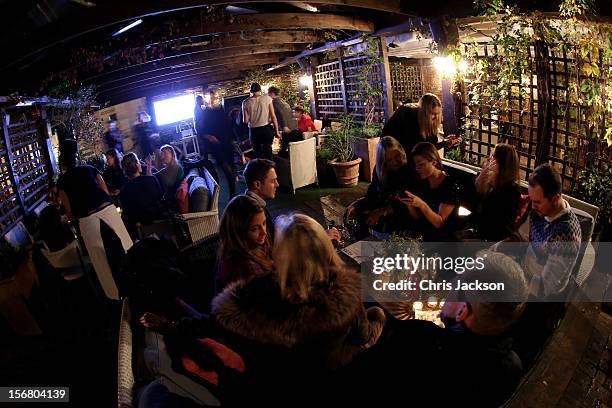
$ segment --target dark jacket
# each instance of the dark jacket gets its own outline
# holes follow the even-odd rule
[[[116,166],[110,167],[109,165],[104,171],[102,175],[105,182],[108,188],[109,192],[113,193],[112,192],[117,190],[121,190],[128,180],[123,171],[120,167]]]
[[[407,155],[410,155],[414,147],[417,143],[426,141],[435,144],[438,142],[437,135],[428,135],[424,137],[420,134],[420,130],[418,118],[418,108],[413,106],[400,106],[393,114],[385,124],[382,133],[384,135],[392,136],[402,144]]]
[[[294,406],[311,406],[325,396],[337,367],[348,363],[364,349],[364,345],[377,339],[378,333],[369,320],[361,300],[361,288],[359,274],[342,269],[331,271],[329,282],[312,289],[308,302],[300,304],[291,303],[281,298],[277,274],[270,271],[247,280],[233,283],[212,300],[211,318],[183,319],[175,329],[174,338],[182,339],[184,345],[189,338],[214,338],[226,345],[241,356],[246,366],[246,371],[239,387],[224,394],[224,405],[246,406],[246,404],[268,406],[285,406],[290,398]],[[299,400],[292,401],[299,394]]]
[[[120,194],[123,211],[122,218],[131,235],[136,233],[136,223],[143,223],[148,224],[157,219],[162,218],[163,208],[163,191],[156,177],[152,176],[141,175],[127,182]]]
[[[521,194],[519,186],[513,183],[493,190],[487,195],[481,198],[477,216],[478,230],[478,234],[482,239],[493,242],[501,241],[515,232],[515,221],[519,211],[520,205]]]
[[[354,403],[360,406],[396,406],[398,401],[409,395],[421,394],[428,406],[437,407],[451,406],[482,407],[497,407],[507,399],[518,385],[522,372],[522,363],[512,348],[512,340],[504,336],[480,336],[466,329],[460,330],[441,328],[427,320],[395,321],[392,333],[385,340],[362,354],[353,364],[349,365],[340,377],[341,381],[338,394],[347,406]],[[372,382],[380,373],[387,373],[378,385],[385,388],[377,392],[371,392]]]

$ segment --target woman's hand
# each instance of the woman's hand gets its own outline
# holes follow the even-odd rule
[[[461,143],[462,139],[461,137],[453,134],[444,138],[444,141],[446,146],[445,147],[449,148],[449,149]]]
[[[157,315],[152,313],[146,312],[140,319],[140,323],[145,327],[158,332],[166,332],[170,330],[174,325],[174,323],[169,321],[169,320],[162,316]]]
[[[401,197],[400,196],[399,201],[406,205],[409,208],[417,208],[421,209],[428,205],[419,197],[414,194],[410,193],[409,191],[405,191],[406,197]]]

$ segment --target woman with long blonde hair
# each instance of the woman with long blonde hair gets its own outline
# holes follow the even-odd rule
[[[273,269],[273,262],[271,258],[271,249],[270,236],[263,207],[254,199],[244,194],[233,198],[228,204],[222,217],[219,230],[220,242],[216,283],[218,290],[222,290],[229,284],[242,279],[246,279]]]
[[[442,104],[439,98],[435,95],[430,93],[425,93],[419,100],[417,104],[411,103],[404,104],[398,108],[384,126],[382,134],[392,136],[400,142],[406,152],[410,153],[417,143],[426,141],[432,143],[439,149],[443,147],[450,148],[458,144],[462,139],[454,135],[449,135],[439,142],[438,137],[441,131],[442,121]]]

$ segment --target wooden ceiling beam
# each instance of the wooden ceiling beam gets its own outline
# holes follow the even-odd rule
[[[208,68],[203,68],[199,70],[191,72],[191,73],[154,81],[150,82],[139,82],[131,86],[127,85],[119,87],[100,90],[102,94],[127,92],[131,90],[175,82],[181,80],[193,78],[212,73],[237,72],[243,72],[251,70],[263,65],[273,64],[279,58],[271,58],[268,60],[259,60],[243,64],[239,68],[234,64],[230,64]]]
[[[107,85],[111,83],[137,77],[144,75],[155,75],[164,71],[171,70],[183,67],[201,65],[207,62],[211,62],[244,56],[253,56],[261,54],[274,53],[293,53],[302,51],[304,47],[297,44],[273,44],[237,47],[219,50],[209,50],[178,58],[171,58],[156,64],[144,64],[136,67],[132,67],[119,71],[115,71],[115,75],[99,75],[96,81],[90,81],[100,86]]]
[[[177,69],[155,75],[139,76],[140,78],[128,82],[118,81],[114,81],[110,83],[106,83],[107,86],[100,85],[100,90],[113,90],[128,87],[128,88],[140,83],[146,83],[147,81],[160,80],[164,78],[170,78],[185,74],[200,72],[204,70],[212,70],[221,67],[260,65],[273,64],[279,62],[283,57],[282,53],[270,52],[266,53],[251,55],[245,55],[237,57],[228,57],[220,59],[209,60],[203,61],[206,65],[198,65],[182,69]]]
[[[117,73],[128,74],[132,72],[137,72],[147,66],[158,68],[163,68],[191,62],[202,54],[238,48],[262,46],[268,47],[273,46],[289,50],[291,44],[307,44],[325,42],[323,35],[315,31],[301,30],[289,30],[285,31],[266,31],[235,33],[229,33],[221,37],[214,37],[210,40],[202,39],[193,43],[173,48],[181,51],[165,53],[163,57],[153,58],[138,64],[130,64],[129,67],[113,68],[84,79],[85,82],[91,81],[97,78]],[[110,59],[111,55],[103,56],[104,61]]]
[[[294,13],[258,13],[256,14],[234,15],[225,15],[221,20],[203,23],[201,19],[195,19],[183,26],[175,27],[171,38],[162,35],[157,39],[148,40],[147,47],[155,46],[165,41],[187,39],[193,37],[211,34],[264,30],[317,30],[330,29],[367,32],[374,31],[374,25],[371,20],[351,16],[328,14]],[[37,57],[41,53],[49,48],[59,44],[65,45],[71,38],[64,38],[60,40],[29,52],[21,57],[9,58],[11,62],[4,66],[4,69],[25,63],[28,59]],[[135,40],[133,48],[126,41],[130,33],[125,36],[120,36],[111,41],[116,45],[116,49],[135,48],[142,45],[142,40]],[[133,3],[124,1],[125,5]]]

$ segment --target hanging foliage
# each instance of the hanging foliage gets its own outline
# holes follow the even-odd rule
[[[512,108],[511,101],[519,96],[528,97],[533,80],[530,73],[534,45],[543,44],[552,53],[562,54],[571,61],[569,83],[555,83],[551,85],[567,88],[554,102],[557,113],[576,119],[578,131],[590,139],[604,138],[612,147],[612,131],[609,120],[601,119],[612,116],[612,25],[590,21],[594,9],[592,0],[562,0],[558,20],[537,12],[524,13],[516,8],[505,4],[503,0],[476,0],[475,5],[484,15],[484,20],[496,23],[495,34],[489,35],[468,25],[459,28],[489,37],[491,46],[496,48],[496,53],[485,58],[478,54],[479,46],[473,41],[466,52],[457,47],[450,49],[450,53],[457,63],[462,57],[468,60],[468,73],[473,79],[469,84],[470,105],[476,107],[483,103],[490,105],[501,117]]]

